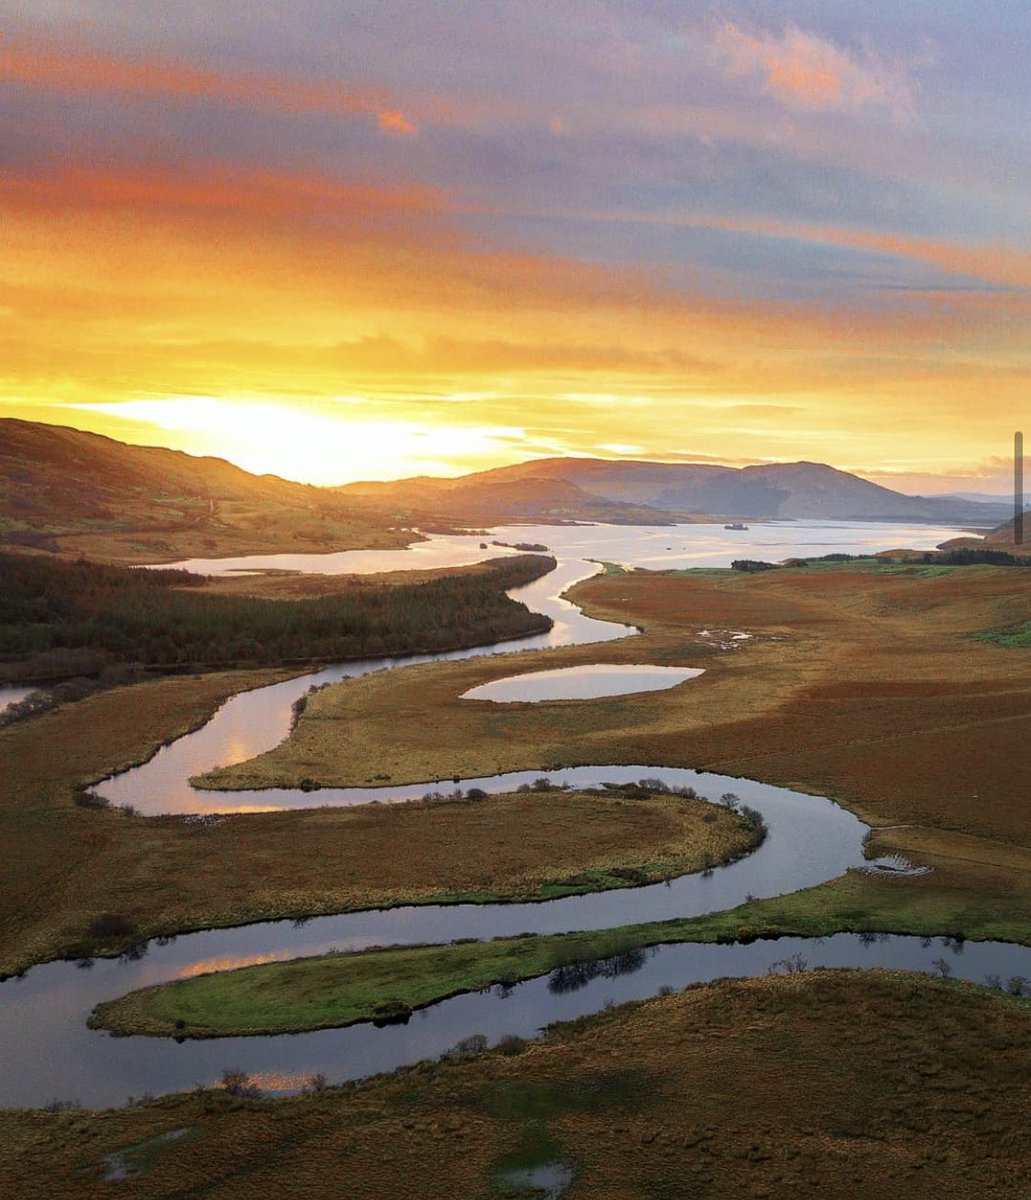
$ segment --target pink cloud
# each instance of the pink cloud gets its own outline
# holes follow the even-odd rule
[[[396,99],[380,89],[349,86],[338,81],[304,80],[258,74],[233,74],[206,70],[181,61],[117,58],[81,48],[28,39],[8,40],[0,45],[0,79],[68,93],[114,92],[126,96],[164,96],[204,100],[295,115],[317,112],[333,114],[373,116],[384,133],[411,135],[418,131],[416,121],[399,107]],[[430,104],[428,110],[434,116],[443,111],[441,105]]]
[[[909,120],[914,112],[913,86],[907,67],[901,62],[888,60],[869,49],[859,55],[791,25],[780,36],[762,30],[752,34],[730,22],[719,29],[713,41],[714,52],[727,75],[738,77],[760,76],[765,91],[793,108],[805,110],[860,112],[868,108],[886,108],[896,120]]]

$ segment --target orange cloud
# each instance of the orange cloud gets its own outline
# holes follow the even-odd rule
[[[418,127],[402,110],[396,99],[380,89],[350,87],[330,81],[301,81],[287,77],[221,73],[200,69],[182,61],[138,61],[104,56],[91,51],[71,49],[25,40],[0,46],[0,79],[72,93],[105,91],[150,96],[169,96],[187,99],[203,99],[296,115],[315,112],[340,115],[370,115],[384,132],[414,134]]]
[[[933,265],[947,274],[977,278],[996,284],[1024,288],[1031,287],[1031,255],[1004,244],[968,244],[827,226],[810,225],[803,223],[770,221],[752,222],[714,219],[712,226],[739,231],[761,233],[838,246],[867,250],[894,257],[911,259]]]
[[[714,230],[785,238],[870,251],[888,256],[922,262],[936,267],[946,274],[980,279],[993,284],[1016,288],[1031,288],[1031,254],[1004,243],[968,243],[915,237],[801,222],[724,217],[701,213],[660,213],[616,209],[591,213],[567,210],[533,211],[523,214],[586,221],[651,224]]]
[[[198,164],[189,169],[150,167],[108,169],[72,166],[41,172],[9,171],[0,176],[0,193],[9,209],[20,208],[37,214],[48,209],[59,212],[132,208],[135,212],[187,210],[217,214],[247,213],[262,216],[296,216],[315,213],[354,220],[388,214],[441,212],[448,201],[441,190],[427,185],[381,186],[344,183],[327,175],[299,175]]]
[[[382,110],[377,115],[379,127],[385,132],[408,136],[417,132],[418,127],[414,124],[399,110]]]
[[[887,108],[896,118],[907,119],[913,113],[913,94],[907,71],[899,63],[889,63],[869,51],[860,58],[828,41],[790,25],[780,37],[767,32],[747,33],[731,22],[719,29],[713,46],[728,73],[735,76],[760,75],[764,81],[764,90],[790,105],[802,109],[859,112],[870,106]]]

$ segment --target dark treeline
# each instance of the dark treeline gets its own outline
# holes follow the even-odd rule
[[[397,585],[361,584],[335,595],[293,601],[203,594],[204,578],[176,570],[148,570],[0,553],[0,678],[45,679],[100,671],[109,664],[131,662],[159,668],[329,660],[425,652],[479,644],[545,631],[552,622],[504,595],[506,590],[532,581],[554,567],[554,558],[530,555],[502,559],[477,572]]]

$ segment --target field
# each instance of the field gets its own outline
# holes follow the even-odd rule
[[[211,786],[226,787],[296,782],[302,772],[326,784],[368,783],[385,772],[396,782],[594,763],[635,762],[695,767],[830,795],[873,825],[908,825],[898,836],[915,838],[927,831],[950,832],[1028,849],[1031,839],[1024,802],[1031,789],[1026,743],[1031,706],[1031,682],[1024,653],[978,640],[980,631],[1012,627],[1028,617],[1031,584],[1020,569],[969,567],[939,575],[789,570],[750,576],[728,573],[669,576],[641,573],[594,577],[573,592],[590,614],[644,626],[643,636],[550,652],[546,665],[647,662],[705,667],[705,674],[670,691],[582,703],[492,705],[458,699],[472,685],[543,666],[538,653],[413,667],[322,692],[309,706],[292,739],[264,756],[206,777]],[[702,631],[745,630],[753,639],[722,651]]]
[[[466,899],[525,899],[616,886],[697,870],[746,850],[753,839],[730,813],[678,797],[662,796],[632,800],[554,790],[472,801],[258,813],[196,823],[177,817],[142,818],[75,805],[75,787],[149,755],[155,738],[167,741],[212,710],[230,691],[264,681],[255,672],[148,682],[103,694],[0,730],[0,768],[7,785],[0,796],[0,823],[9,855],[0,888],[3,931],[0,970],[13,972],[37,960],[114,951],[143,938],[193,928],[372,907]]]
[[[808,891],[697,919],[577,935],[352,955],[206,977],[191,1020],[168,1007],[153,1030],[202,1036],[213,1013],[242,1029],[254,1018],[253,996],[228,1009],[224,986],[279,970],[285,997],[255,1027],[337,1024],[460,990],[663,942],[867,929],[1031,941],[1031,851],[1026,819],[1028,678],[1022,652],[975,636],[1026,620],[1028,593],[1016,571],[977,567],[932,574],[842,570],[672,576],[605,575],[577,590],[592,612],[645,626],[640,638],[549,653],[546,665],[638,661],[705,666],[706,674],[670,692],[591,703],[489,706],[456,699],[470,685],[543,664],[539,654],[407,668],[314,696],[292,741],[235,773],[265,781],[311,752],[326,783],[392,775],[394,781],[598,761],[703,766],[832,795],[878,827],[870,852],[901,851],[935,868],[929,875],[890,879],[853,873]],[[332,1195],[343,1169],[353,1196],[514,1198],[521,1170],[552,1166],[576,1197],[772,1196],[867,1197],[874,1175],[909,1197],[1012,1197],[1031,1168],[1024,1119],[1030,1101],[1026,1003],[953,982],[898,975],[809,972],[792,977],[720,983],[604,1013],[528,1046],[514,1044],[275,1104],[247,1097],[248,1083],[153,1101],[117,1112],[0,1113],[6,1177],[18,1196],[104,1195],[126,1185],[102,1177],[119,1153],[139,1196]],[[161,680],[105,693],[0,731],[0,767],[7,782],[0,811],[11,870],[3,877],[4,970],[67,952],[103,951],[157,932],[411,899],[524,894],[619,865],[654,868],[668,859],[678,833],[662,805],[547,790],[497,799],[239,816],[211,824],[76,807],[74,786],[133,760],[201,718],[232,690],[276,676],[240,673]],[[98,917],[124,915],[133,931],[97,940]],[[752,640],[723,651],[703,631],[747,630]],[[340,755],[327,751],[344,731]]]
[[[317,694],[285,747],[232,771],[234,781],[288,779],[298,751],[314,761],[303,769],[327,782],[448,778],[506,769],[624,760],[706,767],[832,795],[877,827],[881,851],[899,850],[937,868],[931,884],[909,881],[914,896],[957,886],[952,921],[998,922],[1000,908],[1022,913],[1031,890],[1025,739],[1030,687],[1022,652],[982,643],[972,633],[1013,623],[1027,606],[1027,593],[1013,570],[974,567],[935,578],[843,572],[667,577],[643,573],[595,578],[577,591],[594,612],[646,625],[646,634],[620,642],[551,652],[548,665],[598,660],[701,664],[707,673],[671,691],[609,701],[501,706],[457,700],[467,686],[542,663],[538,654],[411,667]],[[7,785],[0,800],[9,867],[3,878],[2,971],[64,954],[118,949],[90,932],[93,921],[113,912],[133,926],[119,943],[182,929],[460,894],[524,894],[537,842],[494,877],[475,864],[491,855],[453,853],[436,872],[419,856],[387,877],[375,845],[403,821],[454,823],[445,837],[472,836],[479,808],[368,809],[369,855],[343,833],[357,817],[337,810],[247,815],[208,825],[167,818],[141,820],[75,806],[74,788],[151,754],[154,747],[204,717],[230,690],[264,681],[257,673],[164,679],[97,696],[0,731],[0,765]],[[564,860],[552,849],[534,877],[536,887],[582,870],[585,849],[601,861],[612,847],[581,844]],[[754,640],[722,652],[698,636],[703,629],[748,629]],[[662,858],[654,828],[642,852]],[[512,829],[533,828],[512,808]],[[222,869],[230,853],[239,867]]]
[[[940,1200],[1011,1200],[1022,1193],[1031,1165],[1025,1122],[1031,1099],[1026,1003],[967,985],[902,974],[815,971],[797,975],[720,983],[613,1010],[552,1031],[538,1043],[509,1042],[488,1053],[457,1054],[385,1077],[274,1103],[210,1088],[98,1114],[29,1112],[0,1113],[6,1184],[18,1197],[113,1196],[236,1198],[263,1196],[326,1198],[346,1195],[405,1200],[494,1200],[531,1194],[517,1186],[520,1171],[550,1167],[569,1183],[563,1200],[669,1200],[688,1197],[798,1197],[815,1200],[867,1200],[879,1180],[891,1195]],[[131,1183],[103,1178],[117,1165],[134,1177]],[[230,1077],[244,1093],[250,1081]]]

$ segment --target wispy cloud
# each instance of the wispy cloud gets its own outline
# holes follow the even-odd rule
[[[805,110],[833,110],[857,113],[869,108],[886,109],[896,120],[909,121],[915,112],[914,86],[908,66],[868,48],[857,53],[789,24],[781,35],[765,31],[750,32],[733,23],[727,23],[718,30],[712,42],[717,59],[727,74],[738,77],[758,76],[765,91],[790,107]]]
[[[203,100],[294,115],[313,113],[372,117],[384,133],[412,135],[418,131],[416,117],[405,111],[400,99],[385,90],[335,81],[306,80],[256,73],[238,74],[207,70],[182,61],[119,58],[80,48],[29,39],[21,39],[0,44],[0,80],[73,94],[105,92],[129,96],[156,96]]]

